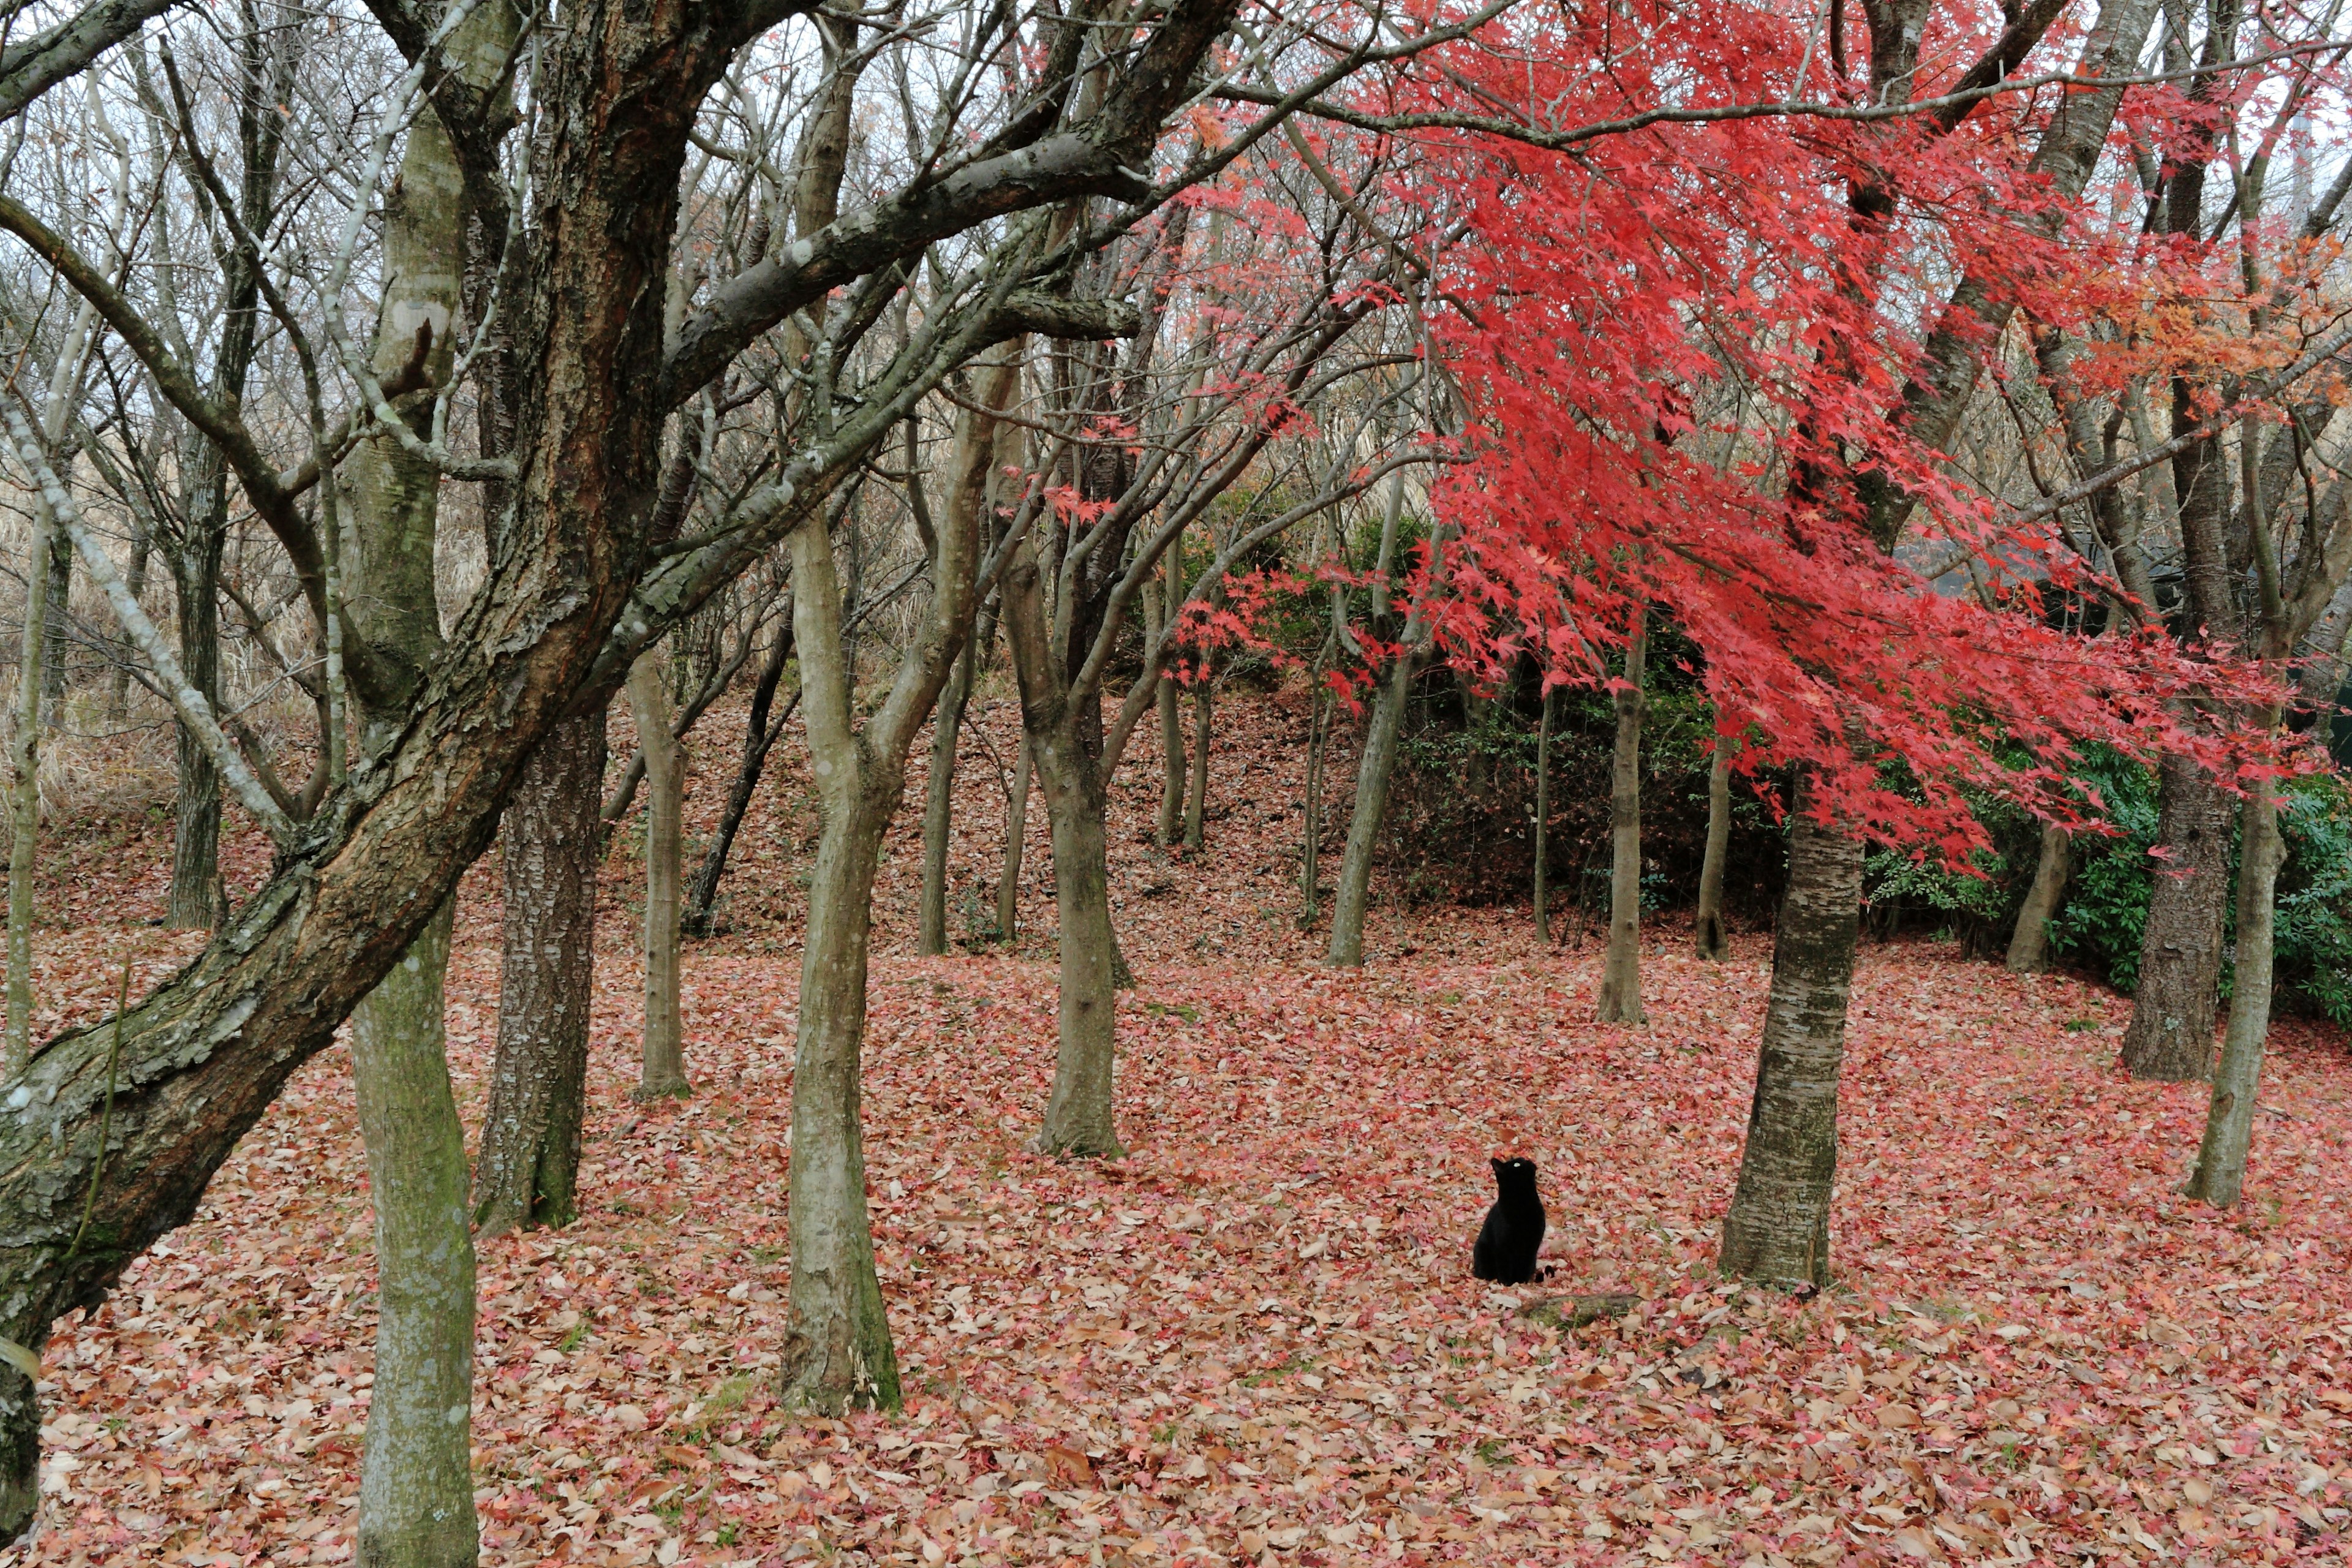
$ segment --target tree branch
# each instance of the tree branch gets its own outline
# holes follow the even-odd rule
[[[238,800],[281,848],[290,846],[298,830],[251,770],[213,714],[208,701],[186,679],[167,641],[132,596],[63,484],[47,463],[23,414],[11,403],[4,412],[16,453],[34,477],[48,507],[67,531],[93,580],[100,585],[123,630],[148,658],[182,723],[203,748]]]
[[[138,32],[147,21],[175,6],[181,0],[100,0],[21,44],[0,50],[0,122],[14,117],[52,87],[85,69],[99,55]]]

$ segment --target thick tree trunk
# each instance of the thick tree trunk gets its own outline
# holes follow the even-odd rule
[[[2276,802],[2259,785],[2244,803],[2235,923],[2233,987],[2219,1065],[2214,1074],[2207,1122],[2196,1166],[2186,1188],[2187,1195],[2227,1210],[2241,1198],[2249,1152],[2273,995],[2276,876],[2284,855]]]
[[[1057,733],[1032,737],[1052,833],[1059,944],[1059,1019],[1056,1068],[1045,1118],[1034,1145],[1043,1153],[1113,1157],[1122,1152],[1115,1132],[1115,993],[1118,954],[1108,905],[1104,803],[1094,760],[1087,755],[1074,726],[1064,724]]]
[[[935,714],[923,833],[923,878],[919,912],[918,953],[933,956],[948,952],[947,919],[948,863],[952,825],[953,784],[961,723],[974,681],[977,650],[976,639],[968,639],[947,689],[942,693]]]
[[[169,929],[212,929],[224,919],[225,899],[218,858],[222,800],[220,780],[213,760],[197,738],[183,726],[175,728],[177,780],[174,807],[174,842],[164,921]],[[169,557],[174,581],[180,661],[189,685],[220,712],[219,678],[218,576],[226,531],[220,516],[202,512],[190,519],[185,537]],[[200,498],[219,497],[225,512],[226,499],[217,472],[197,489]]]
[[[478,1541],[470,1458],[470,1409],[475,1311],[475,1258],[467,1211],[464,1137],[446,1064],[443,983],[448,951],[450,910],[446,903],[406,955],[352,1012],[352,1048],[374,1215],[379,1300],[373,1390],[366,1427],[355,1563],[365,1568],[460,1568],[477,1561]]]
[[[795,624],[814,778],[822,816],[799,994],[789,1181],[792,1329],[784,1357],[781,1395],[786,1405],[833,1414],[858,1405],[897,1410],[902,1396],[875,1265],[865,1190],[860,1087],[873,887],[883,837],[904,794],[906,759],[923,716],[934,706],[971,626],[981,518],[996,422],[991,412],[1009,405],[1021,377],[1016,349],[985,361],[958,439],[950,498],[931,545],[933,603],[902,657],[889,695],[861,730],[853,721],[852,653],[845,645],[840,586],[828,532],[805,525],[793,536]]]
[[[1717,963],[1727,956],[1729,948],[1722,910],[1730,822],[1729,750],[1718,734],[1709,773],[1707,824],[1694,925],[1696,954],[1702,959]]]
[[[2207,1079],[2211,1064],[2235,801],[2189,759],[2168,755],[2159,762],[2159,844],[2172,853],[2155,868],[2132,1018],[2122,1043],[2122,1060],[2133,1079],[2193,1082]]]
[[[497,1043],[472,1193],[475,1223],[483,1235],[570,1223],[578,1211],[577,1184],[593,993],[599,802],[605,759],[605,716],[602,709],[564,721],[533,754],[501,818],[503,890],[501,979]]]
[[[1356,795],[1336,891],[1332,931],[1327,956],[1334,965],[1357,966],[1363,963],[1363,931],[1368,911],[1370,879],[1396,757],[1402,718],[1418,669],[1418,658],[1408,652],[1395,658],[1373,700],[1360,756]]]
[[[479,1552],[471,1470],[470,1411],[476,1295],[466,1146],[446,1067],[444,996],[453,906],[446,894],[426,926],[352,1016],[352,1058],[375,1221],[379,1313],[374,1380],[363,1454],[355,1568],[471,1568]],[[394,745],[443,645],[435,570],[440,472],[390,437],[376,437],[351,457],[350,617],[380,679],[363,707],[362,755],[371,762]],[[383,213],[384,295],[372,361],[376,376],[393,375],[427,344],[423,369],[436,385],[451,373],[463,268],[463,177],[443,124],[428,108],[413,125]],[[483,8],[451,40],[458,58],[503,57],[498,7]]]
[[[1194,708],[1192,751],[1184,822],[1183,843],[1188,849],[1198,850],[1203,847],[1210,748],[1213,733],[1213,703],[1212,682],[1205,669],[1193,688]]]
[[[1740,1172],[1725,1225],[1718,1265],[1723,1273],[1779,1285],[1827,1285],[1830,1276],[1828,1215],[1837,1157],[1837,1091],[1855,949],[1864,855],[1862,843],[1812,821],[1810,783],[1801,782],[1790,840],[1788,887],[1776,938],[1772,977]]]
[[[2060,909],[2069,872],[2070,834],[2057,824],[2045,822],[2042,826],[2035,873],[2017,921],[2007,952],[2006,966],[2014,973],[2040,973],[2047,967],[2048,926]]]
[[[1019,889],[1025,847],[1027,805],[1033,770],[1029,746],[1025,733],[1016,742],[1013,787],[1008,802],[1003,851],[996,892],[996,940],[1011,943],[1018,935]]]
[[[1641,725],[1645,700],[1643,687],[1646,645],[1646,613],[1639,613],[1625,655],[1624,687],[1614,697],[1617,721],[1612,767],[1612,860],[1611,928],[1599,991],[1597,1015],[1601,1022],[1636,1024],[1644,1022],[1639,973],[1641,882],[1640,755]]]
[[[2236,802],[2186,759],[2168,755],[2159,764],[2158,859],[2144,934],[2134,1015],[2123,1043],[2123,1061],[2133,1078],[2181,1081],[2202,1079],[2210,1073]],[[2231,512],[2227,454],[2222,440],[2210,437],[2188,445],[2170,459],[2191,640],[2237,641],[2242,632],[2230,541]],[[2166,227],[2194,248],[2201,245],[2204,183],[2221,148],[2209,122],[2190,122],[2178,157],[2168,157]],[[2208,68],[2228,58],[2242,15],[2235,6],[2218,6],[2210,17],[2203,58]],[[2183,375],[2172,381],[2171,430],[2176,439],[2200,427],[2202,418],[2195,384]],[[2219,89],[2220,76],[2209,71],[2189,84],[2192,100],[2209,100]]]
[[[772,701],[793,644],[788,622],[761,671],[750,708],[742,757],[727,803],[689,889],[680,925],[686,933],[698,938],[710,936],[717,928],[717,892],[735,840],[763,772],[765,761],[800,700],[796,692],[780,714],[772,715]]]
[[[692,1091],[683,1063],[679,933],[684,767],[678,743],[672,734],[665,691],[667,658],[650,649],[632,665],[626,689],[646,762],[646,796],[644,1014],[640,1081],[634,1094],[638,1100],[689,1096]]]
[[[880,799],[861,795],[849,809],[827,816],[814,865],[800,987],[793,1086],[788,1216],[793,1261],[789,1299],[794,1324],[786,1346],[783,1393],[787,1404],[831,1415],[851,1407],[898,1408],[901,1399],[898,1371],[874,1261],[862,1141],[861,1071],[873,887],[881,841],[898,793],[889,788]]]

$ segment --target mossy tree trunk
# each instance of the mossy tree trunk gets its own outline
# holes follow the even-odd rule
[[[860,1089],[873,887],[882,840],[904,793],[906,761],[919,725],[945,685],[971,626],[981,520],[997,421],[1019,385],[1018,346],[982,361],[971,405],[961,420],[948,500],[931,544],[932,604],[903,653],[889,695],[862,728],[854,723],[852,674],[832,540],[823,525],[804,524],[793,537],[795,627],[812,771],[822,819],[799,993],[789,1179],[792,1321],[780,1392],[786,1405],[834,1415],[851,1407],[898,1408],[901,1391],[876,1271],[865,1189]]]
[[[362,1568],[469,1568],[478,1557],[470,1424],[476,1297],[466,1141],[449,1085],[443,1009],[452,909],[446,899],[397,963],[352,1012],[352,1062],[374,1212],[379,1305],[373,1388],[362,1462],[355,1563]],[[361,706],[363,753],[373,757],[394,744],[443,646],[435,568],[440,473],[422,457],[388,437],[377,437],[350,459],[353,511],[347,565],[352,623],[381,674]],[[465,183],[453,143],[430,107],[413,124],[382,215],[383,290],[372,369],[389,379],[426,346],[423,369],[435,387],[450,375],[463,288]],[[497,80],[520,18],[495,3],[478,8],[450,39],[451,51],[478,87]],[[420,436],[429,431],[429,408],[411,415]]]
[[[640,1080],[634,1095],[642,1100],[691,1094],[683,1058],[680,983],[680,915],[682,874],[684,765],[680,744],[673,734],[666,692],[667,658],[650,648],[632,665],[626,689],[645,761],[646,784],[646,898],[644,919],[644,1012]]]
[[[478,1539],[469,1452],[476,1261],[468,1220],[464,1139],[447,1073],[443,1020],[451,910],[446,905],[394,970],[352,1014],[352,1046],[361,1128],[367,1152],[378,1278],[375,1376],[366,1426],[355,1562],[369,1568],[461,1568],[478,1560]]]
[[[898,1373],[875,1263],[863,1153],[861,1071],[873,883],[881,841],[898,800],[890,781],[819,777],[824,820],[814,868],[801,978],[794,1062],[788,1209],[792,1258],[789,1301],[793,1320],[785,1350],[784,1398],[794,1406],[833,1415],[854,1406],[897,1410],[901,1401]],[[803,556],[803,606],[832,585],[814,582]],[[803,626],[804,647],[815,627]]]

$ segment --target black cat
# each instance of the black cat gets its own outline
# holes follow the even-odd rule
[[[1487,1214],[1474,1247],[1473,1272],[1478,1279],[1508,1285],[1528,1284],[1537,1279],[1537,1258],[1546,1227],[1546,1215],[1536,1190],[1537,1168],[1532,1161],[1522,1158],[1491,1160],[1499,1196]]]

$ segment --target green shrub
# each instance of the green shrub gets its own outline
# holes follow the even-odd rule
[[[2325,1016],[2336,1024],[2352,1027],[2352,795],[2340,776],[2331,773],[2296,781],[2290,789],[2281,822],[2288,854],[2280,874],[2276,908],[2274,973],[2282,1002]]]
[[[2278,879],[2274,932],[2274,981],[2281,1007],[2318,1014],[2352,1027],[2352,794],[2340,775],[2329,773],[2294,780],[2288,787],[2281,821],[2287,854]],[[2155,865],[2149,854],[2158,834],[2158,789],[2153,771],[2105,752],[2090,759],[2078,776],[2097,788],[2116,836],[2077,836],[2074,868],[2061,911],[2052,923],[2052,948],[2063,961],[2095,973],[2127,994],[2135,989]],[[2226,996],[2233,975],[2226,959],[2221,989]]]
[[[2149,850],[2156,839],[2158,821],[2157,783],[2153,771],[2103,747],[2089,753],[2074,774],[2114,832],[2107,836],[2080,833],[2073,840],[2073,869],[2060,910],[2051,922],[2050,949],[2061,961],[2093,973],[2126,994],[2134,990],[2153,879]]]

